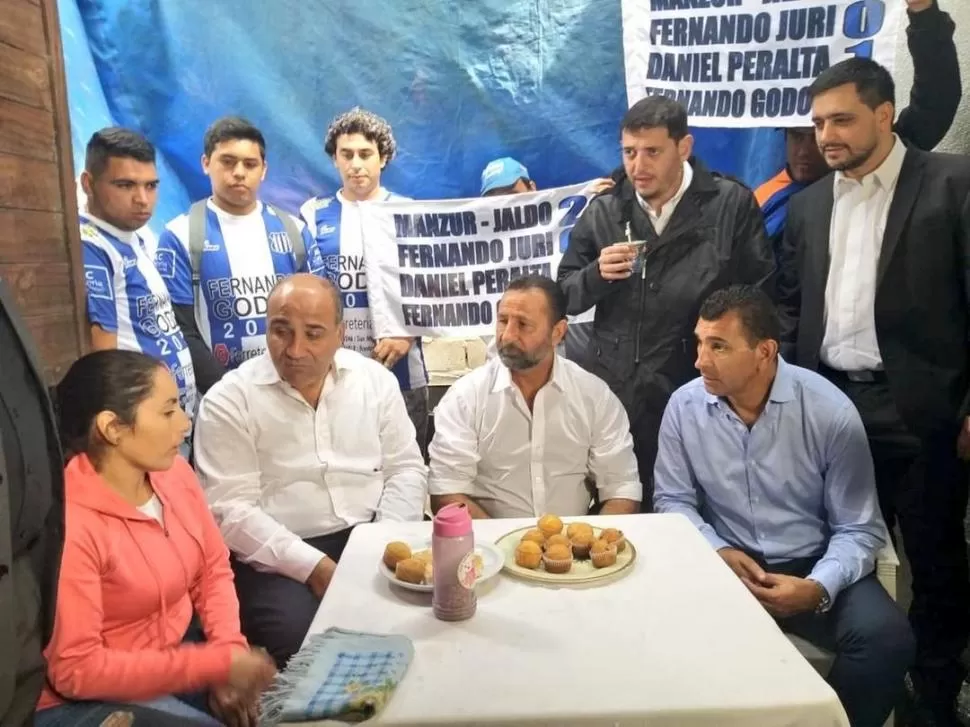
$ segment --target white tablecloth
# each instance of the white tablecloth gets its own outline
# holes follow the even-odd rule
[[[392,540],[408,540],[430,534],[430,523],[377,523],[356,527],[309,633],[317,633],[331,626],[374,632],[406,634],[414,643],[416,659],[377,724],[402,726],[441,725],[589,726],[663,725],[673,727],[845,727],[849,723],[835,695],[687,520],[674,514],[584,518],[595,525],[620,527],[639,552],[635,568],[622,579],[598,588],[556,589],[528,584],[503,573],[480,590],[477,615],[462,623],[446,623],[433,618],[429,595],[405,591],[390,584],[377,570],[385,544]],[[530,520],[475,521],[476,539],[494,541],[507,532],[531,524]]]

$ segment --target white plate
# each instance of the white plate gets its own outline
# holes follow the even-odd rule
[[[504,553],[492,543],[476,542],[474,551],[482,558],[483,564],[482,573],[476,584],[480,584],[490,579],[502,571],[505,560]],[[429,593],[433,591],[433,584],[415,584],[398,580],[393,571],[380,560],[378,565],[380,573],[393,584],[402,588],[413,591]],[[431,548],[431,539],[413,541],[406,541],[412,552],[416,552]]]

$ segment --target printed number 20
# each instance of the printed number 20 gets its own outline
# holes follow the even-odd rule
[[[884,0],[858,0],[846,8],[843,25],[843,33],[847,38],[862,41],[846,49],[847,52],[862,58],[871,58],[873,54],[874,42],[871,38],[879,33],[884,25],[886,8]]]
[[[577,195],[563,198],[559,204],[559,209],[568,209],[559,225],[564,228],[560,234],[559,243],[559,249],[560,253],[564,253],[568,245],[570,233],[573,226],[581,213],[584,209],[588,201],[586,197],[581,195]]]

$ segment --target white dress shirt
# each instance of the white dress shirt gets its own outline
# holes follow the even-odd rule
[[[627,416],[619,400],[602,380],[556,354],[550,381],[536,394],[532,412],[505,365],[496,358],[455,382],[435,409],[435,435],[429,449],[430,461],[429,491],[433,495],[461,494],[473,498],[491,517],[530,517],[550,513],[561,515],[581,515],[587,513],[592,497],[584,482],[588,474],[595,482],[601,501],[618,498],[640,501],[642,492]]]
[[[826,320],[820,355],[821,361],[832,368],[845,371],[880,370],[883,366],[875,329],[874,309],[877,269],[889,211],[906,150],[897,136],[891,152],[878,168],[858,181],[849,178],[841,172],[834,174],[834,203],[830,227],[830,262],[825,295]]]
[[[195,454],[200,480],[227,545],[242,560],[261,570],[279,572],[302,583],[324,555],[303,539],[336,532],[373,519],[422,520],[426,494],[426,470],[396,377],[375,361],[345,349],[339,349],[316,410],[280,377],[267,352],[227,373],[203,398],[196,425]]]
[[[662,206],[659,211],[655,211],[637,191],[636,195],[639,203],[646,212],[658,237],[663,233],[679,203],[689,187],[693,178],[693,170],[689,163],[684,160],[682,179],[681,183],[675,195]]]

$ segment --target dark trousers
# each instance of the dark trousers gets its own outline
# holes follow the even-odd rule
[[[826,679],[839,698],[853,727],[881,727],[904,694],[904,677],[913,662],[916,647],[915,638],[904,614],[882,586],[873,573],[838,593],[830,610],[824,614],[804,613],[777,621],[782,630],[802,637],[819,647],[835,653],[836,659]],[[805,577],[814,565],[815,559],[800,559],[784,564],[761,564],[770,572]]]
[[[654,467],[658,449],[658,441],[660,425],[663,412],[649,409],[642,412],[631,424],[631,432],[640,480],[642,485],[641,513],[653,513]]]
[[[955,422],[952,431],[917,437],[906,426],[899,415],[888,383],[854,383],[830,372],[825,372],[853,400],[865,424],[874,461],[880,505],[888,527],[899,526],[906,555],[912,570],[912,602],[908,617],[918,640],[916,662],[912,675],[917,689],[926,706],[938,714],[954,715],[956,698],[966,676],[960,657],[970,635],[970,578],[964,522],[968,501],[968,468],[955,456],[959,424]]]
[[[320,602],[307,585],[276,573],[261,572],[233,557],[231,561],[240,608],[241,630],[251,645],[264,647],[276,662],[278,668],[282,670],[290,658],[299,650],[318,609]],[[352,529],[348,529],[337,533],[307,539],[306,542],[338,562]]]
[[[422,455],[426,457],[428,442],[429,404],[429,388],[425,386],[402,392],[408,415],[415,429],[417,442]]]

